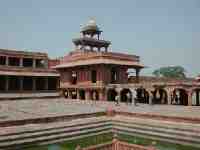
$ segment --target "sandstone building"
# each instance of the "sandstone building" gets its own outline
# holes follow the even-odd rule
[[[61,87],[64,91],[65,96],[69,98],[79,99],[94,100],[102,100],[104,101],[108,99],[112,101],[117,93],[115,91],[115,85],[120,84],[128,84],[128,76],[127,72],[129,68],[135,69],[136,74],[137,82],[139,82],[139,74],[140,70],[144,67],[140,62],[139,56],[120,53],[110,52],[109,49],[110,41],[100,39],[101,31],[94,20],[90,20],[88,24],[82,29],[81,33],[81,37],[73,40],[75,46],[75,50],[70,52],[69,55],[64,56],[59,65],[55,67],[60,73],[61,77]],[[125,94],[130,90],[126,89],[122,92]],[[108,89],[108,86],[112,86],[112,89]]]
[[[126,93],[130,93],[138,102],[152,104],[163,104],[186,105],[200,105],[200,85],[197,80],[191,79],[179,80],[181,79],[175,79],[153,78],[149,77],[143,78],[139,81],[139,71],[145,67],[140,63],[139,56],[120,53],[111,52],[109,49],[110,41],[100,39],[101,31],[94,20],[90,20],[88,24],[82,28],[80,38],[72,39],[76,49],[72,51],[61,59],[59,64],[54,67],[60,72],[61,77],[61,81],[60,85],[66,98],[72,99],[93,100],[103,100],[114,101],[116,95],[119,95],[122,102],[126,102],[127,100]],[[128,78],[128,69],[135,69],[135,74],[134,78]]]
[[[30,52],[11,50],[4,49],[0,49],[0,98],[16,98],[35,97],[54,96],[58,96],[59,78],[59,74],[55,71],[57,70],[50,69],[49,66],[50,60],[48,59],[48,55],[45,53]]]

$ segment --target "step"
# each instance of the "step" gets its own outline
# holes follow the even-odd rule
[[[200,133],[196,132],[191,132],[183,130],[182,132],[182,130],[178,130],[171,128],[163,127],[159,127],[148,125],[143,125],[135,123],[136,124],[125,122],[113,122],[113,126],[118,126],[130,128],[134,128],[135,129],[149,131],[150,129],[150,131],[162,133],[173,134],[183,136],[194,138],[199,138],[200,140]]]
[[[78,131],[67,133],[56,134],[48,136],[35,138],[36,139],[26,139],[18,141],[5,142],[1,143],[0,144],[0,148],[10,147],[12,146],[16,146],[22,144],[24,145],[27,144],[39,143],[43,141],[49,141],[57,139],[61,139],[61,138],[63,139],[69,137],[77,136],[78,135],[82,135],[90,133],[98,132],[103,131],[109,131],[110,133],[111,128],[109,127],[99,127],[101,128],[91,129],[88,130],[88,129],[82,131]]]
[[[98,122],[106,122],[108,119],[105,117],[91,117],[93,118],[78,119],[70,121],[60,122],[55,123],[39,124],[30,124],[19,126],[4,127],[0,127],[0,136],[6,136],[20,134],[29,133],[40,132],[38,131],[49,130],[56,129],[68,127],[72,127],[77,125],[77,124],[81,125],[90,124]]]
[[[98,127],[110,126],[111,128],[111,123],[107,122],[99,123],[98,122],[96,123],[81,125],[75,125],[72,127],[67,127],[58,129],[46,130],[42,130],[38,132],[28,133],[19,134],[7,136],[0,137],[0,143],[7,141],[17,141],[22,139],[35,138],[42,136],[48,136],[54,134],[59,134],[63,132],[68,132],[79,131],[87,129],[100,128]]]
[[[200,124],[185,123],[181,122],[164,121],[160,120],[148,119],[135,118],[129,117],[119,116],[117,116],[113,118],[112,121],[121,122],[126,122],[130,124],[130,123],[139,124],[142,126],[149,126],[161,128],[169,128],[182,131],[196,132],[200,133]]]
[[[163,134],[164,133],[159,133],[150,131],[146,131],[142,130],[132,129],[124,127],[117,127],[119,126],[113,128],[113,130],[117,132],[118,131],[125,131],[127,132],[140,134],[153,136],[167,139],[173,139],[177,141],[183,141],[191,143],[199,144],[200,143],[200,139],[192,139],[190,138],[177,135],[174,135],[165,133]]]

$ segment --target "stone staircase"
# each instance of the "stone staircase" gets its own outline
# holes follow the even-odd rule
[[[121,116],[116,116],[112,118],[112,122],[113,132],[119,134],[124,134],[132,136],[136,136],[153,139],[156,140],[165,141],[173,143],[177,143],[182,144],[189,145],[197,147],[200,147],[200,124],[183,123],[164,121],[150,119],[146,119]]]
[[[10,149],[8,150],[15,149],[20,149],[34,145],[41,145],[50,144],[54,143],[61,142],[78,138],[83,138],[89,136],[107,133],[110,133],[112,130],[111,122],[105,117],[101,117],[95,118],[82,119],[78,119],[70,122],[61,122],[57,123],[43,124],[27,125],[16,128],[17,127],[7,127],[7,131],[2,131],[0,138],[0,149]]]
[[[37,124],[29,124],[17,126],[4,127],[0,127],[0,149],[13,150],[20,150],[30,146],[39,145],[45,145],[55,143],[82,138],[90,136],[103,134],[107,133],[126,134],[126,135],[142,137],[157,140],[194,146],[200,148],[200,124],[196,124],[179,122],[152,119],[150,118],[140,118],[121,115],[116,115],[111,117],[105,116],[92,117],[88,118],[83,118],[67,121],[53,122],[49,123]]]

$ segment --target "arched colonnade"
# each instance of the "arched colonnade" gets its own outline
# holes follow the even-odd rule
[[[96,100],[96,101],[100,100],[111,101],[115,101],[115,98],[118,94],[120,98],[120,102],[126,102],[130,99],[127,98],[128,94],[130,97],[131,95],[132,101],[131,100],[132,104],[134,99],[137,103],[154,104],[185,105],[185,106],[190,105],[199,106],[200,104],[200,88],[194,88],[190,89],[182,87],[159,87],[147,88],[141,87],[133,88],[127,87],[123,88],[119,87],[120,88],[113,87],[115,88],[101,89],[68,89],[63,91],[63,93],[65,97],[70,99],[91,100]]]

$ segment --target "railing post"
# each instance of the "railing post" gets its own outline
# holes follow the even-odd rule
[[[118,141],[115,137],[112,141],[112,150],[118,150]]]
[[[77,145],[75,149],[76,150],[81,150],[81,149],[80,145]]]

